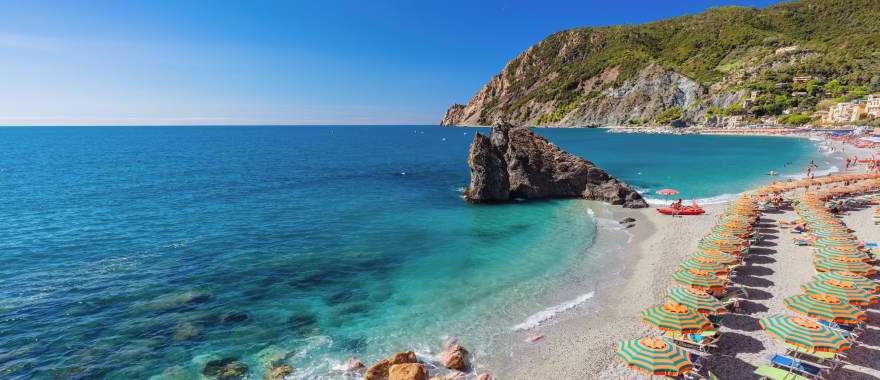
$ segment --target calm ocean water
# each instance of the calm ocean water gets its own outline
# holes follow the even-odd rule
[[[251,377],[260,378],[266,362],[279,359],[292,365],[303,378],[329,373],[351,354],[369,360],[401,349],[435,350],[446,335],[457,335],[478,354],[490,349],[492,337],[506,333],[546,307],[540,296],[557,286],[575,260],[600,260],[601,252],[589,251],[598,224],[579,201],[538,202],[503,206],[470,206],[460,199],[460,189],[467,185],[466,152],[475,130],[432,127],[187,127],[97,128],[0,128],[0,224],[0,377],[5,378],[192,378],[209,359],[234,358],[248,365]],[[670,186],[693,198],[710,198],[738,192],[766,180],[769,169],[792,175],[812,159],[825,160],[808,140],[786,138],[618,135],[595,130],[539,130],[559,146],[590,159],[622,179],[647,191]]]

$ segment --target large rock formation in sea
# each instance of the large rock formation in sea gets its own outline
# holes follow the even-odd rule
[[[640,194],[624,183],[612,177],[591,162],[566,152],[524,127],[516,127],[507,123],[501,123],[491,129],[490,137],[477,132],[469,151],[468,163],[471,175],[471,182],[465,192],[465,200],[477,203],[505,202],[517,199],[578,198],[601,201],[630,208],[648,207]]]
[[[867,41],[877,41],[880,36],[876,21],[880,14],[877,0],[830,1],[826,0],[802,0],[782,3],[762,9],[743,7],[719,7],[697,14],[643,24],[569,29],[555,33],[514,57],[466,103],[449,106],[441,125],[484,126],[501,119],[523,126],[587,127],[591,126],[659,124],[684,125],[696,124],[707,125],[724,116],[748,113],[755,116],[780,113],[787,109],[803,112],[814,111],[818,100],[831,96],[815,90],[824,81],[880,88],[880,62],[876,58],[880,45]],[[789,86],[799,77],[816,80],[811,89],[799,90]],[[758,91],[757,97],[750,96],[751,89]]]

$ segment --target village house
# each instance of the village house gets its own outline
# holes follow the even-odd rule
[[[876,118],[880,117],[880,94],[873,94],[868,96],[865,105],[865,112],[869,117]]]

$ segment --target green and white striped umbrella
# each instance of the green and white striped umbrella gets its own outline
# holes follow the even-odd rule
[[[855,324],[866,318],[864,313],[851,304],[834,296],[823,294],[802,294],[784,298],[783,302],[788,310],[811,317],[827,321],[843,324]]]
[[[862,261],[853,262],[844,258],[832,257],[825,258],[814,258],[814,266],[817,270],[822,272],[839,271],[845,271],[858,273],[871,274],[875,273],[876,271],[874,267]]]
[[[814,275],[813,280],[827,280],[832,279],[840,281],[846,281],[851,282],[855,285],[870,292],[877,293],[880,288],[880,284],[856,273],[850,272],[821,272]]]
[[[850,344],[844,337],[830,329],[806,318],[795,317],[782,314],[778,314],[760,320],[759,324],[767,333],[785,343],[811,351],[820,352],[838,352],[849,349]]]
[[[675,286],[668,288],[667,295],[668,299],[672,302],[684,305],[701,313],[712,314],[722,314],[727,312],[724,306],[717,298],[711,296],[699,289],[680,287]]]
[[[710,272],[690,269],[676,272],[672,276],[673,280],[683,285],[711,291],[723,289],[725,284],[723,280]]]
[[[859,306],[866,306],[876,302],[876,296],[874,293],[857,286],[853,282],[847,281],[843,281],[831,279],[825,280],[817,280],[811,281],[801,287],[803,291],[809,294],[828,294],[843,299],[852,304]]]
[[[691,370],[693,366],[685,351],[667,340],[656,337],[648,337],[637,339],[629,340],[618,343],[616,355],[630,368],[654,376],[679,376]]]
[[[712,326],[711,322],[704,316],[695,310],[684,305],[672,303],[646,308],[641,313],[642,319],[647,323],[664,331],[680,333],[686,334],[691,333],[699,333],[710,329]]]

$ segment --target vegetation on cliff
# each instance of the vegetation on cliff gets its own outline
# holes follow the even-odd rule
[[[758,90],[761,94],[747,111],[760,115],[778,115],[785,109],[811,110],[826,98],[845,98],[880,89],[880,4],[880,0],[804,0],[759,9],[743,7],[724,7],[711,9],[703,13],[643,24],[567,30],[553,34],[510,61],[503,71],[479,93],[480,103],[470,111],[479,113],[478,124],[489,124],[500,115],[511,121],[529,124],[554,124],[607,89],[619,86],[653,63],[691,79],[710,90],[699,103],[707,103],[710,95],[727,92]],[[787,88],[776,86],[780,83],[791,83],[794,76],[810,76],[810,80]],[[616,76],[598,80],[612,68]],[[732,112],[718,108],[713,112]],[[443,120],[454,125],[454,120]]]

